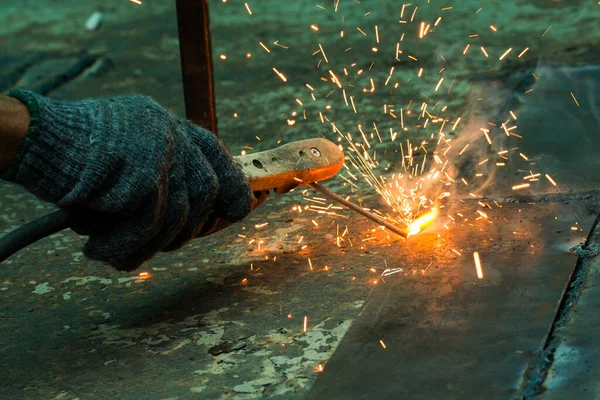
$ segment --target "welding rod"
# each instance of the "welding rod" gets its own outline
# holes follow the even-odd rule
[[[365,210],[361,207],[347,200],[330,190],[319,184],[315,182],[309,184],[309,186],[335,201],[339,202],[352,210],[381,225],[404,238],[408,238],[408,233],[394,225],[379,217]]]

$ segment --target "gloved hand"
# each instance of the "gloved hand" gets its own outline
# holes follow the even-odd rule
[[[209,132],[168,112],[148,97],[130,96],[72,102],[52,100],[29,91],[15,90],[7,94],[27,104],[31,117],[31,125],[26,138],[3,178],[23,186],[39,198],[66,209],[89,210],[102,217],[107,223],[102,228],[82,221],[71,227],[78,233],[90,236],[83,249],[88,258],[108,263],[120,270],[133,270],[159,252],[178,249],[191,239],[207,233],[204,226],[207,221],[225,221],[225,225],[243,219],[257,202],[245,177],[219,140]]]

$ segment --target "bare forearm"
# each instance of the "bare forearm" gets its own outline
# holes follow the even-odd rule
[[[0,175],[5,172],[11,161],[17,152],[25,137],[28,131],[30,123],[30,115],[26,106],[19,100],[9,97],[0,94]]]

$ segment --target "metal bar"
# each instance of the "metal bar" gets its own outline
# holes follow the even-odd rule
[[[208,4],[207,0],[176,0],[182,74],[186,114],[187,118],[196,124],[217,134],[217,122],[213,80],[213,70],[209,22]]]
[[[379,224],[385,227],[391,231],[399,235],[404,238],[408,238],[408,233],[404,230],[403,230],[379,217],[365,210],[359,206],[349,201],[338,195],[334,192],[328,189],[317,183],[312,183],[308,185],[328,197],[344,205],[354,211]]]

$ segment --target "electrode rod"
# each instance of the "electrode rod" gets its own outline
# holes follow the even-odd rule
[[[318,191],[329,198],[342,204],[354,211],[379,224],[385,227],[391,231],[403,237],[404,238],[408,238],[408,233],[394,225],[379,217],[365,210],[361,207],[345,199],[334,192],[315,182],[307,185]]]

